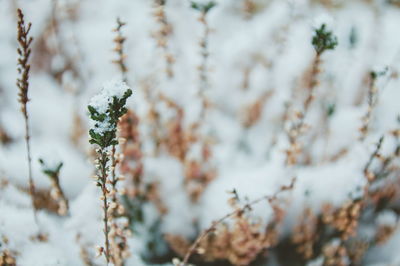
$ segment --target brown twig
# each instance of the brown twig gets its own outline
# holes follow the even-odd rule
[[[373,161],[377,156],[379,153],[381,149],[384,138],[384,136],[382,136],[379,140],[374,151],[371,155],[363,170],[364,173],[366,177],[369,177],[370,175],[369,169]]]
[[[218,225],[222,223],[226,220],[237,215],[246,211],[247,210],[251,210],[251,207],[265,200],[266,200],[270,203],[275,200],[276,200],[278,195],[283,192],[293,189],[296,179],[297,178],[293,178],[290,184],[282,186],[280,189],[271,196],[269,195],[265,195],[261,197],[249,202],[242,207],[231,212],[225,215],[219,219],[213,222],[211,226],[205,230],[203,232],[195,241],[190,247],[186,253],[183,260],[178,266],[187,266],[189,260],[191,256],[196,250],[200,244],[203,239],[210,233],[215,231]]]

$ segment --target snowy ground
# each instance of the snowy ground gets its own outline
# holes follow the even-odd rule
[[[125,48],[129,84],[134,92],[127,105],[143,119],[140,128],[143,144],[144,179],[149,182],[158,181],[161,199],[169,211],[161,220],[160,233],[180,235],[192,240],[215,220],[232,210],[227,201],[232,195],[226,192],[236,189],[240,196],[252,199],[273,193],[296,177],[295,189],[287,194],[287,218],[281,232],[282,237],[290,232],[305,206],[310,206],[317,212],[325,201],[337,207],[356,195],[366,183],[363,170],[381,135],[386,136],[382,149],[382,154],[389,154],[396,145],[389,132],[399,128],[400,103],[400,82],[395,73],[400,70],[400,8],[383,1],[314,1],[298,0],[290,1],[254,0],[258,8],[251,16],[244,12],[244,0],[220,0],[206,17],[210,27],[208,72],[209,86],[206,92],[213,105],[207,114],[203,133],[213,138],[211,164],[216,170],[216,177],[206,187],[197,202],[192,202],[183,185],[185,174],[184,164],[165,151],[153,156],[154,144],[150,134],[152,124],[145,121],[150,106],[145,94],[146,86],[155,94],[161,92],[184,109],[184,126],[188,126],[198,119],[202,104],[197,94],[200,84],[198,67],[201,63],[199,42],[203,33],[202,25],[198,20],[199,12],[191,8],[188,0],[167,0],[165,12],[173,31],[168,37],[168,50],[175,58],[173,78],[167,78],[163,51],[151,34],[160,27],[154,16],[153,0],[124,1],[26,0],[0,0],[0,129],[6,132],[13,141],[8,144],[0,143],[0,181],[0,200],[0,237],[8,238],[7,244],[0,239],[0,252],[6,248],[16,253],[17,265],[84,265],[79,254],[83,245],[93,257],[96,245],[103,243],[100,192],[90,179],[95,170],[87,135],[89,123],[86,107],[92,96],[98,92],[103,84],[119,75],[119,69],[110,61],[115,58],[113,42],[116,16],[127,22],[122,32],[126,38]],[[31,34],[34,38],[29,108],[34,171],[33,176],[37,189],[49,189],[50,181],[41,171],[38,158],[64,163],[60,176],[61,186],[70,202],[70,214],[65,218],[44,210],[38,212],[38,226],[34,221],[29,195],[22,190],[28,186],[23,117],[17,99],[16,72],[16,6],[24,11],[26,20],[33,23]],[[310,126],[305,146],[311,163],[286,166],[285,159],[289,143],[282,120],[286,103],[292,104],[291,111],[299,107],[304,77],[312,62],[315,53],[311,44],[314,22],[322,15],[331,17],[333,30],[338,39],[338,47],[322,55],[322,69],[313,104],[305,120]],[[147,253],[148,229],[158,216],[157,211],[151,203],[144,207],[146,221],[128,241],[132,255],[125,265],[145,265],[141,258]],[[388,67],[388,72],[377,80],[378,102],[373,110],[369,133],[363,141],[359,139],[363,116],[367,111],[367,84],[364,77],[377,66]],[[363,265],[400,265],[397,247],[400,243],[400,229],[396,229],[391,239],[386,244],[370,250]],[[267,92],[271,94],[262,107],[260,119],[248,129],[242,126],[246,108]],[[273,212],[267,204],[258,204],[251,213],[267,224]],[[84,133],[75,145],[71,140],[71,134],[76,131],[76,116],[81,117]],[[164,123],[176,114],[163,103],[156,103]],[[66,65],[71,58],[77,74],[70,70],[62,71],[61,79],[57,80],[54,74]],[[30,239],[40,231],[48,235],[48,240],[43,242]],[[320,116],[333,104],[335,112],[324,121]],[[198,149],[194,144],[188,156],[198,157]],[[92,260],[99,265],[104,265],[103,257]],[[324,6],[317,2],[334,2],[333,7]],[[243,88],[248,69],[248,85]],[[345,150],[337,160],[329,160]]]

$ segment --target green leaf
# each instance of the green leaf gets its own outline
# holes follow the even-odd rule
[[[205,3],[203,4],[192,1],[191,3],[191,7],[196,10],[197,10],[206,14],[207,13],[214,7],[216,6],[216,2],[214,1],[210,1],[207,3]]]
[[[336,47],[338,43],[336,35],[335,37],[332,32],[326,29],[326,24],[321,24],[320,28],[316,29],[314,35],[312,39],[312,46],[313,44],[315,50],[318,54],[322,54],[324,51],[328,50],[332,50]]]

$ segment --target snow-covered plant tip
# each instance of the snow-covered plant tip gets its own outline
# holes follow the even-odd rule
[[[105,84],[100,94],[93,97],[88,107],[93,124],[89,131],[90,137],[89,143],[98,145],[100,148],[96,150],[98,157],[96,161],[96,166],[98,173],[95,177],[97,186],[101,188],[102,193],[101,200],[103,204],[105,245],[104,247],[99,247],[99,254],[104,253],[107,263],[111,261],[115,265],[122,265],[119,255],[119,251],[114,248],[111,244],[115,243],[114,237],[115,233],[111,232],[111,225],[113,225],[113,218],[116,204],[110,204],[110,199],[114,197],[116,192],[114,188],[110,188],[106,185],[117,181],[108,179],[111,173],[111,179],[115,179],[114,172],[115,165],[110,165],[110,161],[114,162],[114,154],[111,152],[110,147],[114,150],[118,142],[116,134],[118,121],[127,111],[126,104],[127,98],[132,95],[132,90],[122,81],[114,80]],[[113,241],[108,241],[110,237]]]
[[[132,90],[127,86],[125,82],[119,81],[113,81],[104,85],[102,92],[101,93],[93,97],[88,106],[90,117],[94,123],[92,127],[89,131],[90,137],[89,143],[98,145],[103,149],[118,144],[116,137],[117,124],[120,117],[128,111],[125,106],[127,98],[132,95]]]
[[[328,50],[332,50],[336,47],[338,43],[337,38],[327,26],[327,24],[323,23],[320,27],[315,29],[314,34],[312,40],[312,44],[317,54],[321,54],[325,51]]]

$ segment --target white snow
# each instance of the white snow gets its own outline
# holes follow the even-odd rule
[[[184,109],[183,128],[187,128],[198,119],[202,107],[198,97],[199,79],[198,66],[202,60],[199,45],[203,32],[202,24],[198,20],[199,12],[190,8],[190,1],[168,0],[165,11],[173,30],[168,39],[168,50],[174,57],[174,78],[166,77],[164,51],[158,47],[152,35],[160,26],[154,18],[152,1],[135,0],[127,1],[77,1],[23,0],[0,2],[0,125],[14,141],[8,145],[0,144],[0,182],[7,179],[8,185],[0,187],[0,235],[9,237],[8,249],[18,251],[17,265],[82,265],[76,235],[81,235],[80,243],[94,256],[95,246],[103,244],[102,213],[99,191],[90,178],[94,172],[92,149],[88,142],[87,131],[92,127],[97,134],[112,129],[108,119],[94,127],[88,116],[87,103],[101,113],[105,113],[113,97],[121,98],[129,88],[135,88],[135,95],[128,100],[127,107],[134,110],[140,118],[139,130],[142,144],[145,183],[158,182],[160,198],[169,210],[162,218],[151,203],[144,206],[145,221],[129,240],[132,255],[126,265],[148,265],[140,255],[148,255],[147,244],[152,235],[148,229],[160,218],[160,234],[175,234],[191,239],[216,220],[232,210],[227,201],[232,195],[227,192],[236,189],[243,203],[276,192],[281,185],[287,185],[293,177],[297,178],[294,190],[282,195],[287,216],[281,235],[289,234],[305,207],[310,207],[317,213],[325,202],[337,207],[349,200],[360,196],[365,180],[363,169],[381,136],[385,136],[381,152],[384,157],[391,154],[396,142],[389,132],[399,128],[400,96],[398,73],[400,69],[400,39],[397,34],[400,23],[400,9],[383,1],[331,1],[335,7],[329,8],[315,0],[271,1],[256,0],[257,12],[247,19],[241,1],[219,0],[207,17],[210,26],[208,72],[210,86],[207,92],[212,104],[200,132],[212,140],[210,164],[216,168],[217,176],[208,186],[197,202],[191,202],[185,187],[185,165],[161,148],[158,154],[154,151],[155,144],[151,135],[155,123],[149,119],[148,112],[152,106],[148,99],[153,99],[162,124],[160,134],[165,136],[167,123],[174,120],[176,112],[156,98],[161,92]],[[16,77],[16,25],[14,4],[23,9],[26,21],[33,21],[32,35],[35,39],[32,53],[28,110],[30,115],[33,175],[37,190],[50,188],[50,180],[42,173],[38,159],[42,157],[50,164],[63,161],[59,182],[70,202],[70,215],[63,218],[44,210],[38,211],[39,227],[34,223],[30,197],[26,194],[28,180],[23,118],[17,98]],[[285,164],[285,152],[289,144],[282,118],[289,103],[289,115],[302,104],[301,99],[305,94],[303,83],[315,55],[311,42],[311,29],[325,24],[338,38],[338,47],[323,56],[316,96],[305,121],[311,128],[300,141],[307,151],[310,163],[289,168]],[[363,141],[359,140],[362,119],[367,109],[368,73],[383,69],[374,66],[388,67],[389,71],[377,80],[378,102],[372,113],[369,136]],[[397,226],[393,237],[383,246],[370,251],[363,265],[399,263],[400,230]],[[128,70],[127,83],[121,81],[119,70],[111,61],[116,58],[113,41],[116,16],[127,23],[123,30],[126,40],[124,48]],[[244,110],[267,92],[271,92],[255,125],[248,129],[243,126]],[[268,223],[273,213],[270,206],[263,202],[254,207],[249,217]],[[378,215],[376,224],[396,225],[398,221],[397,215],[390,210]],[[59,40],[54,37],[54,26],[49,25],[53,3],[57,3]],[[77,145],[70,137],[77,129],[75,114],[81,119],[83,132]],[[200,159],[202,146],[197,143],[189,148],[188,159]],[[30,239],[41,230],[49,235],[49,242],[38,242]],[[324,117],[328,104],[334,104],[336,110],[329,118]],[[248,88],[244,90],[245,69],[249,69]],[[99,265],[106,264],[102,257],[93,259]],[[322,259],[318,258],[308,265],[320,265]],[[64,67],[68,68],[60,77],[55,74]],[[76,68],[67,65],[68,57]],[[45,42],[41,36],[49,36]]]

